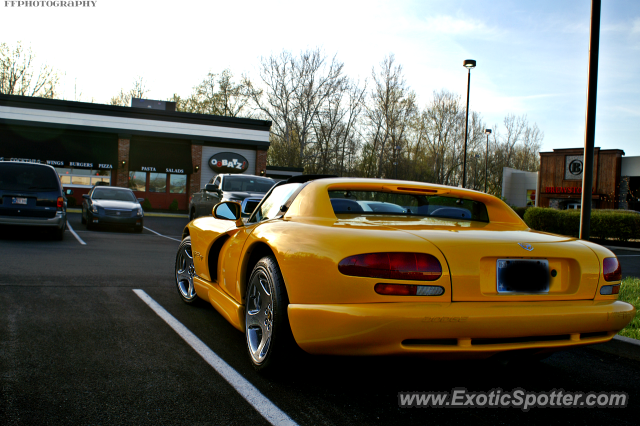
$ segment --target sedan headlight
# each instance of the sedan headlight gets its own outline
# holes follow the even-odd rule
[[[91,208],[92,213],[93,213],[97,214],[98,212],[98,207],[96,205],[92,205]]]
[[[142,217],[143,216],[143,212],[142,208],[137,208],[137,213],[136,213],[138,217]]]

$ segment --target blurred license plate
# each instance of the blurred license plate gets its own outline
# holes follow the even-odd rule
[[[549,292],[549,284],[550,278],[548,260],[544,259],[497,259],[497,289],[498,293],[531,293],[536,294]]]
[[[27,198],[13,197],[12,200],[12,204],[19,204],[26,205],[27,203]]]

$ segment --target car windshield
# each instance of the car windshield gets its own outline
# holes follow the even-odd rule
[[[252,176],[226,176],[223,180],[223,186],[221,190],[231,192],[251,192],[266,193],[276,183],[271,179]]]
[[[0,190],[23,191],[50,191],[59,189],[59,179],[54,170],[49,167],[22,163],[5,163],[0,165]]]
[[[488,211],[483,203],[468,199],[435,195],[430,196],[426,195],[370,191],[360,191],[341,190],[337,191],[329,191],[332,206],[335,214],[376,215],[391,215],[435,217],[489,222]]]
[[[91,198],[97,200],[113,200],[120,201],[137,202],[135,195],[130,191],[126,190],[122,190],[107,188],[95,188]]]

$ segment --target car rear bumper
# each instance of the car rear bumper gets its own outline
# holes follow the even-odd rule
[[[572,346],[607,342],[635,317],[635,307],[622,301],[606,301],[500,302],[409,303],[350,304],[340,305],[289,305],[288,314],[293,334],[298,345],[308,353],[347,355],[431,354],[438,358],[483,358],[502,351],[524,349],[543,350],[548,349],[557,350]]]
[[[0,215],[0,225],[32,226],[37,227],[54,227],[61,229],[65,226],[66,220],[66,212],[57,211],[53,218],[49,218],[8,216]]]

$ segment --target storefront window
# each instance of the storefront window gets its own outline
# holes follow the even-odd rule
[[[98,183],[99,182],[106,182],[108,185],[110,181],[110,178],[106,177],[92,177],[91,180],[91,185],[94,185]]]
[[[61,183],[64,184],[84,185],[89,186],[94,185],[98,182],[104,182],[109,186],[111,178],[110,179],[111,170],[97,170],[73,168],[55,168],[60,178]]]
[[[75,175],[71,176],[71,184],[86,185],[91,185],[91,178],[88,176],[80,176]]]
[[[186,193],[186,188],[187,176],[179,174],[170,174],[170,193]]]
[[[129,173],[129,180],[128,187],[134,191],[145,192],[146,188],[147,172],[131,171]]]
[[[153,192],[164,193],[166,192],[167,174],[165,173],[150,173],[149,188],[149,192]]]

